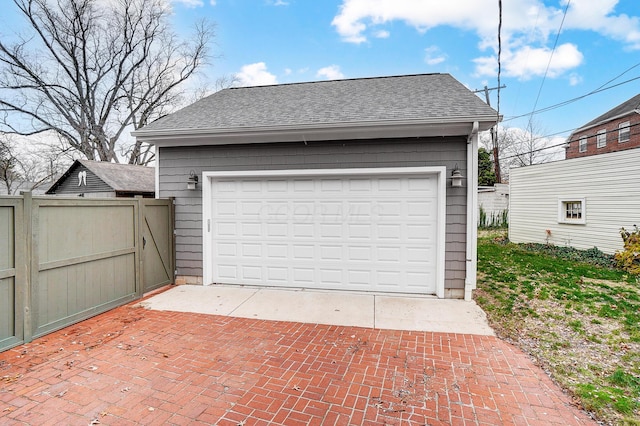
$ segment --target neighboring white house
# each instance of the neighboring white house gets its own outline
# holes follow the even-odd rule
[[[530,242],[539,243],[548,243],[560,246],[569,246],[579,249],[589,249],[595,247],[606,253],[612,254],[624,247],[619,232],[621,227],[632,228],[634,224],[640,225],[640,148],[572,159],[514,169],[510,170],[509,240],[518,243]]]
[[[509,205],[509,184],[497,183],[492,186],[480,186],[478,189],[478,204],[479,208],[478,221],[478,226],[489,226],[493,223],[497,223],[501,221],[502,216],[508,211]],[[482,223],[481,212],[484,212],[486,223]]]

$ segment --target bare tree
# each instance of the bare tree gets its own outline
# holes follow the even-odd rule
[[[556,158],[557,152],[550,149],[554,142],[548,137],[543,136],[544,130],[537,122],[531,122],[528,129],[500,127],[497,133],[497,141],[499,148],[501,174],[503,178],[508,178],[509,169],[512,168],[544,163],[551,161]],[[494,146],[489,134],[482,134],[480,140],[480,144],[488,150]]]
[[[30,144],[31,150],[18,150],[15,138],[10,135],[0,132],[0,184],[3,189],[0,193],[5,193],[12,196],[22,189],[32,191],[51,181],[53,177],[59,175],[69,162],[57,148],[46,144]]]
[[[0,192],[0,193],[5,192],[9,195],[15,194],[14,193],[17,181],[21,179],[16,169],[17,169],[16,165],[17,161],[11,150],[8,137],[0,134],[0,181],[5,190]]]
[[[0,41],[0,112],[3,116],[4,130],[22,135],[32,135],[51,130],[55,131],[65,143],[91,160],[119,161],[118,153],[130,164],[146,164],[154,158],[150,146],[129,140],[130,145],[122,145],[129,133],[174,110],[181,102],[181,86],[208,61],[208,46],[213,34],[211,25],[203,21],[197,25],[193,37],[187,41],[180,40],[171,30],[168,20],[170,11],[164,0],[12,0],[28,23],[30,32],[25,35],[18,35],[15,42]]]

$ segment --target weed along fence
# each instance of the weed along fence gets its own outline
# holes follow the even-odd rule
[[[141,297],[146,292],[174,281],[174,213],[172,200],[107,198],[103,199],[66,199],[55,197],[32,197],[30,192],[18,197],[0,197],[0,351],[15,346]]]

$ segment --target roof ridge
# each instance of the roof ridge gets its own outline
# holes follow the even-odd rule
[[[78,159],[77,161],[81,163],[100,164],[100,165],[117,166],[115,167],[122,166],[144,167],[148,167],[148,166],[137,164],[121,163],[117,163],[109,161],[92,160],[84,159]]]
[[[283,83],[248,86],[231,87],[223,90],[228,90],[249,89],[254,88],[291,86],[296,85],[304,85],[328,83],[363,80],[376,80],[396,78],[426,76],[441,75],[445,75],[449,73],[415,73],[413,74],[405,74],[397,75],[379,76],[344,78],[340,79],[322,80]]]

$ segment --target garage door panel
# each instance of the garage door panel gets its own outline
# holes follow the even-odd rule
[[[213,281],[220,283],[269,285],[318,288],[434,293],[436,285],[436,237],[438,207],[436,174],[411,177],[336,177],[245,179],[213,179],[211,185],[211,219],[213,223],[211,235]]]
[[[288,267],[279,267],[271,266],[266,268],[267,270],[267,278],[268,282],[274,283],[274,285],[286,285],[289,281]]]
[[[288,256],[288,245],[284,244],[266,244],[267,249],[266,251],[268,259],[286,259]]]
[[[303,192],[305,193],[314,192],[314,181],[311,179],[294,179],[293,182],[293,192]]]
[[[322,245],[320,248],[320,259],[324,261],[333,261],[343,259],[343,246],[337,245]]]
[[[378,182],[378,191],[387,191],[396,192],[402,190],[402,179],[393,177],[395,178],[379,178],[377,182]]]
[[[245,201],[240,204],[240,208],[239,215],[244,219],[252,219],[254,220],[260,218],[263,205],[260,201]]]
[[[262,247],[260,244],[252,243],[242,243],[242,256],[247,257],[263,258],[262,257]]]
[[[240,224],[241,231],[240,236],[244,238],[248,238],[253,240],[258,239],[262,237],[262,226],[260,223],[244,222]]]
[[[316,233],[316,227],[314,224],[300,223],[295,223],[289,227],[284,226],[285,234],[288,228],[291,228],[293,231],[290,236],[294,239],[304,239],[313,238]],[[286,234],[282,237],[288,238],[290,235]],[[325,235],[320,232],[321,236],[325,237],[328,235]]]
[[[301,260],[308,260],[312,261],[315,260],[315,246],[311,244],[307,245],[295,244],[297,245],[293,245],[293,258]]]
[[[370,240],[376,238],[372,234],[372,226],[369,224],[357,223],[359,224],[348,224],[347,228],[348,230],[348,238],[352,239],[359,239]]]
[[[236,282],[238,276],[237,271],[238,267],[236,265],[230,264],[219,263],[217,266],[218,277],[219,276],[221,280],[232,280],[229,282]]]
[[[311,268],[305,268],[293,267],[293,276],[294,282],[298,283],[301,285],[313,286],[315,283],[315,278],[314,274],[315,270]]]
[[[220,236],[235,236],[237,233],[237,224],[234,222],[217,222],[216,225],[217,234]]]
[[[271,238],[287,238],[288,232],[288,227],[286,223],[266,223],[267,233],[266,237]]]

